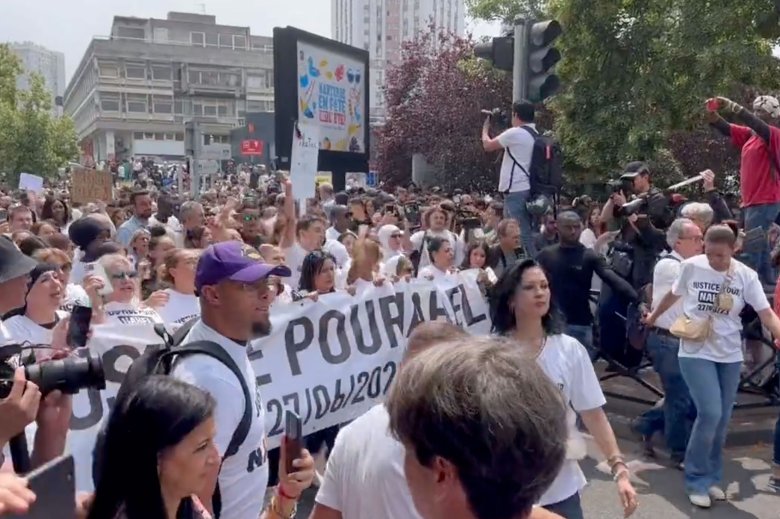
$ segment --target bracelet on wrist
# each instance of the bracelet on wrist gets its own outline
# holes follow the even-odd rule
[[[276,516],[282,519],[294,519],[297,513],[297,503],[294,504],[292,509],[289,514],[284,513],[284,510],[282,509],[279,497],[275,495],[272,498],[270,503],[268,507],[269,511]]]
[[[611,456],[607,459],[607,463],[610,468],[612,468],[615,464],[619,463],[624,462],[624,458],[622,454],[614,454],[616,455]],[[652,316],[652,312],[651,312],[649,316]]]
[[[628,478],[630,476],[630,472],[627,467],[626,469],[625,467],[617,471],[613,476],[613,481],[616,482],[620,480],[624,476]]]

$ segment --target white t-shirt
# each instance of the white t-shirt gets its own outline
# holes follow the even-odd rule
[[[284,251],[286,261],[286,265],[291,269],[291,276],[285,279],[294,290],[298,290],[301,274],[302,266],[305,258],[309,251],[307,251],[296,241],[295,243]]]
[[[730,296],[733,302],[731,310],[727,313],[723,310],[715,312],[714,305],[722,283],[726,278],[726,273],[715,271],[710,265],[706,255],[698,255],[684,261],[681,265],[680,275],[672,289],[674,294],[682,297],[683,310],[686,316],[696,319],[712,317],[710,334],[708,339],[704,341],[681,340],[680,357],[700,358],[720,363],[734,363],[743,361],[742,339],[741,337],[742,323],[739,315],[745,304],[750,304],[757,313],[770,307],[762,286],[755,271],[735,259],[731,260],[731,281],[726,291]]]
[[[0,321],[0,345],[4,345],[9,343],[11,339],[10,335],[8,331],[5,326],[5,324],[1,319]]]
[[[46,328],[36,323],[24,315],[17,315],[8,319],[3,323],[10,342],[14,344],[27,342],[32,345],[50,345],[52,342],[52,334],[53,328]],[[68,318],[69,314],[60,310],[56,311],[57,321]],[[46,355],[46,350],[35,351],[38,358]]]
[[[336,242],[341,235],[341,233],[334,227],[332,226],[325,230],[325,236],[327,240],[336,240]]]
[[[343,519],[420,519],[412,500],[405,477],[404,464],[405,451],[403,445],[392,437],[389,431],[389,416],[383,404],[379,404],[340,431],[329,458],[321,487],[316,496],[317,503],[340,512]]]
[[[337,267],[345,268],[351,259],[345,245],[336,240],[327,239],[322,248],[326,252],[335,257]]]
[[[569,433],[569,442],[582,441],[582,437],[576,426],[576,412],[592,410],[604,406],[606,401],[587,351],[578,340],[566,335],[560,334],[548,337],[544,348],[537,361],[541,368],[560,390],[567,407],[567,421]],[[556,479],[537,504],[544,506],[560,502],[580,491],[586,485],[586,479],[576,460],[566,459]]]
[[[434,282],[438,280],[447,278],[453,275],[452,273],[443,271],[436,267],[432,265],[428,265],[419,269],[417,278],[429,280]]]
[[[512,193],[530,190],[530,183],[528,175],[531,164],[535,139],[529,132],[520,127],[513,127],[506,130],[497,137],[498,141],[504,149],[498,188],[500,192],[508,192]],[[525,171],[516,165],[510,156],[509,152]],[[529,123],[527,126],[535,130],[535,125]]]
[[[170,288],[163,291],[169,295],[168,303],[157,311],[170,333],[173,333],[184,324],[193,318],[200,316],[200,307],[199,300],[194,294],[184,294]]]
[[[448,240],[454,252],[454,265],[461,265],[463,261],[465,252],[463,242],[452,232],[447,230],[436,232],[429,230],[425,231],[417,231],[409,238],[415,251],[421,251],[419,266],[421,268],[431,263],[429,254],[427,248],[427,243],[423,248],[423,239],[427,241],[431,238],[436,237]]]
[[[159,221],[157,221],[156,214],[149,218],[148,227],[161,226],[165,228],[169,237],[174,240],[177,247],[182,248],[184,245],[184,234],[182,225],[176,217],[172,215],[168,217],[166,224]]]
[[[256,374],[249,360],[246,347],[227,339],[201,321],[195,324],[183,344],[199,340],[218,342],[233,359],[243,375],[253,401],[253,408],[256,409],[248,435],[236,454],[224,460],[219,475],[219,485],[222,502],[222,517],[229,519],[258,519],[263,509],[264,496],[268,481],[268,466],[265,442],[264,407],[256,382]],[[217,426],[216,443],[220,456],[224,456],[231,439],[244,414],[245,402],[240,382],[228,368],[216,359],[202,355],[192,355],[185,358],[175,364],[172,374],[178,379],[194,385],[210,393],[216,402],[215,419]]]
[[[594,249],[597,239],[595,233],[589,228],[585,228],[582,232],[580,236],[579,242],[587,248]]]
[[[657,307],[661,300],[672,288],[675,282],[679,276],[683,259],[679,254],[673,251],[659,260],[654,268],[652,290],[653,290],[652,305],[653,308]],[[657,318],[655,325],[668,331],[676,319],[683,313],[682,300],[678,300],[669,310]]]
[[[165,324],[160,316],[154,309],[146,307],[140,307],[134,304],[130,304],[115,302],[110,302],[104,305],[104,311],[107,324],[148,324],[153,326],[155,324]]]
[[[66,312],[70,313],[75,305],[90,307],[91,306],[88,294],[86,292],[82,286],[73,283],[69,283],[66,288],[66,292],[60,309]]]

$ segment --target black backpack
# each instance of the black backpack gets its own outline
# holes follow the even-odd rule
[[[564,184],[563,171],[563,154],[559,143],[551,136],[543,135],[528,126],[520,126],[534,138],[534,144],[529,172],[514,158],[508,147],[506,150],[513,162],[529,179],[531,196],[546,195],[554,197],[558,194]]]
[[[172,372],[175,360],[192,355],[207,355],[217,360],[227,367],[236,377],[240,383],[245,401],[244,413],[230,440],[222,461],[235,454],[246,439],[250,429],[254,412],[250,391],[240,370],[228,353],[217,343],[210,341],[196,341],[186,344],[182,343],[195,323],[200,320],[196,317],[186,323],[172,336],[168,333],[163,325],[159,324],[154,327],[156,333],[163,339],[164,343],[148,346],[139,358],[134,360],[121,384],[114,403],[121,402],[144,377],[155,374],[168,375]],[[98,435],[93,462],[93,478],[97,481],[98,458],[105,430],[101,429]],[[218,517],[222,505],[218,485],[213,500],[214,510]]]

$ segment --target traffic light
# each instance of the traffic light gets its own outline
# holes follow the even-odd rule
[[[492,62],[493,66],[499,70],[512,71],[513,69],[514,39],[512,36],[507,36],[503,37],[494,37],[491,41],[482,43],[475,45],[474,50],[475,56]]]
[[[558,77],[553,71],[554,66],[561,60],[561,52],[553,46],[553,42],[563,33],[560,23],[554,20],[549,20],[540,22],[533,23],[527,31],[528,37],[526,49],[527,57],[527,73],[525,77],[527,82],[526,95],[529,100],[539,102],[554,94],[560,86],[560,81]]]

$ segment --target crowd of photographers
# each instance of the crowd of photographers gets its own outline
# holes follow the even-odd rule
[[[586,197],[560,197],[556,142],[535,129],[533,104],[514,103],[511,127],[496,136],[489,116],[481,133],[485,151],[504,151],[497,193],[424,191],[414,186],[336,191],[328,183],[317,186],[317,197],[297,205],[287,176],[239,166],[212,182],[196,201],[176,191],[175,172],[140,159],[116,174],[134,184],[117,188],[114,201],[74,205],[65,186],[54,185],[42,196],[10,190],[0,197],[6,216],[0,241],[0,325],[6,369],[0,402],[0,440],[6,448],[6,472],[0,475],[0,514],[26,511],[36,498],[20,475],[60,456],[65,448],[73,389],[101,385],[85,346],[89,333],[76,340],[76,315],[88,308],[86,325],[155,324],[191,344],[210,348],[208,354],[180,354],[168,373],[148,375],[123,386],[95,447],[95,493],[78,497],[78,513],[88,518],[293,518],[303,490],[319,484],[313,519],[406,517],[505,518],[583,517],[580,497],[586,481],[577,461],[586,455],[581,431],[589,432],[606,458],[626,517],[639,506],[627,466],[603,409],[605,401],[593,362],[602,357],[607,369],[634,376],[648,354],[667,397],[633,424],[653,457],[652,435],[662,433],[673,465],[685,471],[686,491],[692,503],[703,508],[724,497],[722,447],[743,368],[743,322],[759,321],[773,337],[780,337],[780,323],[765,293],[774,282],[768,235],[780,209],[780,189],[773,164],[778,129],[765,121],[780,114],[778,101],[763,96],[754,104],[755,115],[723,97],[707,101],[710,123],[742,150],[742,208],[731,207],[716,187],[713,171],[701,172],[701,202],[655,187],[651,169],[645,162],[629,162],[601,205]],[[351,424],[314,433],[295,454],[265,451],[265,414],[246,344],[269,333],[271,307],[342,292],[358,296],[372,286],[390,286],[417,278],[433,281],[473,268],[489,305],[496,338],[463,339],[461,330],[439,323],[423,324],[412,334],[403,367],[385,402]],[[31,422],[38,423],[30,456],[18,441]],[[317,476],[312,451],[330,455],[325,472]],[[717,112],[727,112],[751,128],[727,123]]]

